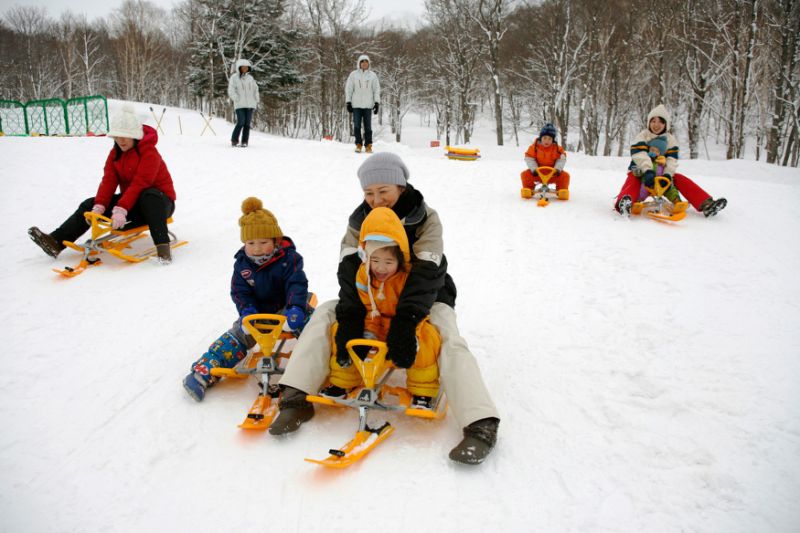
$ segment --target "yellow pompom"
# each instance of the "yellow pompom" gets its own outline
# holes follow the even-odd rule
[[[242,213],[247,214],[263,209],[263,204],[261,200],[255,197],[247,197],[242,203]]]

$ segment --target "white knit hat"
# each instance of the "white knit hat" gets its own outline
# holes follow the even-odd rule
[[[126,104],[122,106],[121,110],[112,117],[110,130],[107,135],[110,137],[121,137],[141,140],[143,136],[142,122],[135,113],[134,107],[130,104]]]

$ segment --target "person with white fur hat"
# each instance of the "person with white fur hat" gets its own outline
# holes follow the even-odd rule
[[[248,147],[252,116],[259,103],[259,91],[257,83],[250,73],[252,66],[248,59],[239,59],[235,64],[236,71],[229,77],[228,94],[233,103],[236,116],[236,124],[232,133],[231,142],[233,147],[239,146],[240,132],[241,134],[241,147]]]
[[[114,139],[114,144],[105,163],[103,177],[95,196],[87,199],[80,204],[77,210],[54,231],[47,234],[35,226],[28,229],[29,237],[47,254],[55,259],[65,247],[63,241],[74,242],[89,229],[84,214],[89,211],[110,217],[113,229],[131,228],[147,224],[156,249],[159,262],[167,265],[172,261],[167,221],[174,211],[176,196],[171,176],[156,146],[158,138],[156,130],[144,124],[131,104],[125,104],[112,118],[108,136]]]
[[[332,346],[339,353],[346,353],[345,345],[350,339],[363,337],[367,309],[361,298],[355,281],[361,262],[358,252],[360,232],[369,214],[379,207],[390,208],[401,222],[410,246],[410,267],[385,337],[388,349],[387,359],[405,367],[414,362],[417,351],[417,328],[427,316],[441,337],[441,350],[438,360],[439,378],[452,412],[463,431],[463,440],[449,452],[450,460],[466,464],[482,463],[495,446],[500,418],[483,379],[475,357],[459,332],[455,313],[456,287],[450,275],[443,249],[442,225],[437,212],[426,204],[421,193],[408,182],[410,171],[400,157],[393,153],[383,152],[370,156],[360,167],[357,172],[364,199],[351,215],[341,246],[337,277],[339,281],[339,299],[318,306],[297,343],[280,382],[283,388],[279,414],[270,427],[270,434],[281,435],[295,431],[314,415],[313,405],[306,400],[306,394],[315,394],[325,383],[329,375]],[[334,322],[338,325],[334,336],[330,331]]]

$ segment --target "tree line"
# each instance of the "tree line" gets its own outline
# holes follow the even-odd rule
[[[360,53],[369,54],[382,86],[381,122],[386,122],[399,142],[402,138],[402,119],[412,109],[448,143],[469,143],[479,115],[493,118],[497,144],[530,142],[530,132],[548,121],[556,124],[566,147],[592,155],[626,154],[630,137],[642,126],[646,112],[660,102],[672,111],[674,126],[688,141],[688,157],[706,156],[708,139],[726,146],[727,158],[743,158],[747,142],[759,160],[797,167],[800,156],[800,0],[608,0],[600,3],[593,0],[426,0],[424,22],[414,29],[367,24],[364,0],[186,0],[168,12],[144,0],[127,0],[108,16],[91,20],[67,11],[55,19],[41,8],[14,6],[0,17],[0,99],[26,100],[91,94],[199,109],[217,116],[233,116],[225,90],[234,62],[241,57],[250,59],[263,99],[254,125],[262,130],[293,137],[349,139],[351,126],[345,107],[343,86]]]

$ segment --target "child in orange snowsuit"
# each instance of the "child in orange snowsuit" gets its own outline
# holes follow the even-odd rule
[[[401,293],[409,276],[411,255],[406,233],[397,215],[390,208],[378,207],[370,212],[361,226],[359,252],[362,262],[356,274],[356,286],[360,302],[366,309],[364,328],[364,337],[385,341]],[[418,325],[416,331],[418,350],[413,360],[400,360],[389,351],[386,358],[399,368],[406,368],[407,388],[413,396],[413,407],[430,407],[432,399],[439,394],[439,371],[437,361],[441,344],[440,334],[426,316]],[[330,386],[321,392],[328,396],[340,396],[361,383],[361,379],[348,354],[337,353],[335,341],[332,345]],[[337,322],[332,327],[331,339],[336,339]]]
[[[538,166],[555,168],[554,182],[556,186],[558,198],[562,200],[568,200],[570,176],[567,172],[563,170],[566,162],[566,151],[554,141],[558,132],[553,124],[547,123],[542,129],[538,138],[530,146],[525,153],[525,159],[528,169],[521,173],[522,189],[521,194],[523,198],[530,198],[530,193],[535,187],[537,183],[541,183],[541,179],[538,173]]]

